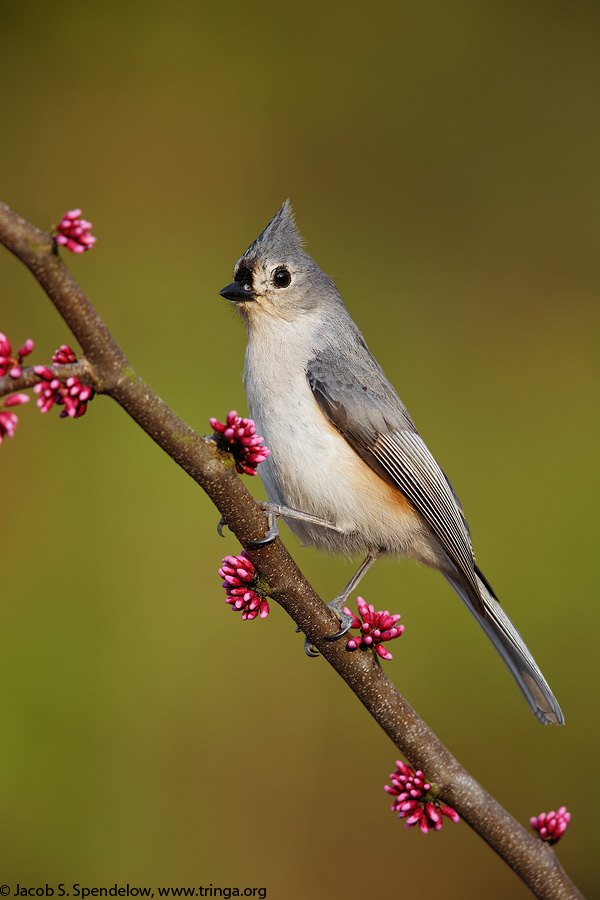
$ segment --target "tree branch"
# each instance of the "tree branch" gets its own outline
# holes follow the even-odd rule
[[[324,636],[337,630],[339,623],[301,573],[280,540],[259,550],[247,550],[249,556],[271,589],[271,593],[353,691],[411,764],[425,772],[429,781],[436,784],[442,797],[514,870],[538,898],[561,900],[583,897],[562,869],[551,847],[529,833],[498,804],[458,762],[408,704],[370,654],[346,652],[344,641],[326,642]],[[0,202],[0,241],[28,267],[54,304],[83,349],[85,357],[73,366],[54,367],[58,378],[67,370],[100,393],[110,395],[159,446],[204,489],[243,546],[267,532],[266,516],[237,475],[231,456],[221,451],[213,438],[198,436],[139,377],[59,255],[53,238],[17,216]],[[33,386],[39,378],[27,367],[20,379],[0,378],[0,395]]]
[[[13,393],[33,388],[37,384],[45,380],[39,375],[35,373],[33,366],[23,367],[22,375],[15,379],[8,375],[0,377],[0,398]],[[53,365],[46,366],[58,380],[65,380],[70,377],[76,377],[83,383],[94,386],[94,376],[84,356],[77,362],[73,364]]]

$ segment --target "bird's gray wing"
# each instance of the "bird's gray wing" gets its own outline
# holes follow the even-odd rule
[[[307,381],[322,411],[360,457],[389,484],[400,490],[425,520],[455,566],[477,611],[485,615],[475,570],[475,563],[467,524],[454,490],[417,431],[406,409],[372,355],[364,356],[364,344],[352,360],[344,360],[335,349],[322,351],[309,362],[306,369]]]

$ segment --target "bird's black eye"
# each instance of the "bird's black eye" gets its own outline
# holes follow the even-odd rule
[[[287,268],[283,266],[279,266],[273,271],[272,278],[273,284],[278,288],[285,288],[291,283],[291,275]]]

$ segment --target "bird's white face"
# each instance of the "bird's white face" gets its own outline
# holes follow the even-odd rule
[[[306,303],[302,286],[304,280],[299,266],[290,260],[264,259],[247,259],[243,256],[235,267],[234,280],[248,288],[248,300],[234,301],[242,316],[252,319],[257,316],[267,315],[290,321],[300,314]]]
[[[233,302],[244,319],[248,330],[281,322],[294,323],[305,314],[324,309],[328,303],[341,303],[334,284],[303,249],[301,240],[295,227],[290,205],[286,202],[266,228],[238,261],[234,269],[234,282],[221,290],[220,295]]]
[[[292,321],[317,304],[317,297],[306,268],[297,260],[273,257],[262,258],[252,257],[242,257],[236,265],[234,272],[234,283],[244,288],[236,296],[231,298],[244,318],[251,322],[259,317],[268,316],[287,321]]]

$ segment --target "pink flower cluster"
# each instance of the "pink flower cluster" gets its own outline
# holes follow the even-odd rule
[[[62,344],[52,357],[52,361],[56,364],[63,364],[61,365],[71,364],[76,362],[76,357],[74,351],[67,345]]]
[[[432,792],[432,785],[425,780],[424,773],[420,770],[415,771],[408,765],[397,759],[397,771],[389,776],[393,784],[384,786],[385,791],[395,797],[390,810],[398,813],[399,818],[407,818],[406,827],[411,828],[418,824],[420,829],[424,833],[434,830],[439,831],[443,824],[442,816],[448,817],[455,823],[459,821],[458,813],[449,806],[442,805]]]
[[[252,620],[258,616],[264,619],[269,615],[269,605],[258,585],[258,579],[254,566],[244,551],[243,551],[239,556],[228,556],[223,559],[222,566],[219,570],[220,577],[224,579],[223,586],[226,592],[226,602],[231,605],[233,611],[242,611],[242,619]]]
[[[73,253],[80,254],[92,248],[98,239],[90,234],[92,223],[80,217],[82,214],[82,209],[74,209],[65,213],[59,225],[55,227],[54,231],[56,235],[56,243],[65,246]]]
[[[32,388],[38,396],[37,405],[42,413],[48,412],[55,403],[64,407],[60,414],[63,417],[78,418],[86,412],[87,404],[93,393],[93,389],[85,385],[74,375],[61,381],[48,366],[34,366],[33,371],[42,380]],[[22,359],[31,353],[34,347],[34,341],[29,338],[14,356],[11,343],[5,335],[0,332],[0,377],[7,376],[17,380],[22,374]],[[29,397],[22,392],[7,397],[0,401],[0,445],[5,437],[13,437],[18,423],[18,416],[13,412],[6,411],[10,407],[29,402]],[[53,355],[52,360],[56,365],[69,365],[76,362],[75,352],[64,343]]]
[[[66,407],[60,412],[61,417],[79,418],[87,411],[87,404],[93,393],[92,388],[83,384],[76,376],[71,376],[63,381],[57,378],[50,368],[44,366],[34,366],[34,372],[43,379],[33,389],[38,396],[37,405],[42,413],[48,412],[55,403]],[[62,345],[53,356],[53,363],[64,364],[75,362],[75,353],[66,345]]]
[[[222,436],[229,449],[233,454],[236,462],[236,470],[241,474],[256,475],[257,466],[271,454],[267,446],[262,446],[264,439],[256,434],[255,422],[251,419],[239,417],[236,411],[232,410],[228,413],[225,424],[214,418],[209,419],[211,427]]]
[[[567,810],[566,806],[562,806],[556,811],[553,810],[547,813],[543,812],[536,817],[531,817],[530,820],[531,827],[536,831],[541,839],[551,844],[555,844],[560,838],[567,828],[570,821],[571,815]]]
[[[18,393],[9,396],[5,398],[0,409],[0,446],[6,436],[10,438],[14,436],[18,422],[18,416],[14,413],[5,411],[5,408],[23,404],[29,402],[29,396],[22,393]]]
[[[12,353],[12,346],[6,335],[0,332],[0,378],[6,374],[15,379],[20,377],[22,373],[22,362],[23,358],[31,353],[34,348],[34,341],[29,338],[18,351],[16,357]]]
[[[353,620],[351,628],[359,629],[360,634],[352,637],[347,644],[347,649],[351,651],[358,649],[367,650],[373,650],[383,659],[393,659],[392,655],[381,643],[390,640],[402,635],[405,626],[396,624],[402,618],[400,614],[391,615],[387,610],[376,612],[373,605],[367,605],[363,598],[358,595],[357,604],[362,623],[349,608],[344,607],[344,612],[352,616]]]
[[[0,446],[6,437],[11,438],[14,436],[18,422],[18,418],[16,414],[4,411],[0,411]]]
[[[34,342],[30,339],[26,340],[23,346],[18,350],[16,355],[13,354],[11,343],[4,333],[0,333],[0,377],[8,376],[17,380],[22,374],[22,364],[23,358],[31,353],[34,348]],[[7,408],[29,402],[29,396],[23,393],[18,393],[6,397],[0,404],[0,446],[6,437],[13,438],[18,422],[18,416],[13,412],[7,412]]]

